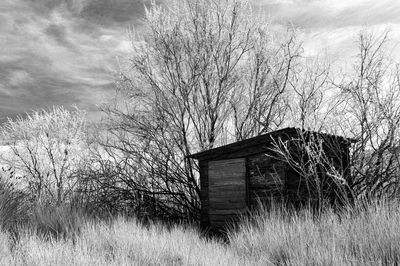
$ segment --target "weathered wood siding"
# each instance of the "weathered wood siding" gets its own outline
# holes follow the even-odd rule
[[[238,218],[237,214],[246,209],[246,161],[243,157],[238,159],[236,159],[213,161],[209,161],[208,164],[208,213],[209,225],[212,227],[221,227],[226,225],[230,221],[234,221]]]
[[[207,228],[209,225],[209,216],[208,212],[209,208],[209,192],[208,171],[208,162],[206,161],[201,161],[199,162],[200,182],[200,187],[201,191],[200,195],[201,205],[201,216],[200,223],[202,228]]]
[[[248,157],[248,177],[249,203],[249,207],[254,208],[258,207],[259,203],[267,204],[271,199],[278,200],[282,197],[285,187],[285,175],[286,165],[282,162],[270,157],[263,153],[263,154],[256,155]]]

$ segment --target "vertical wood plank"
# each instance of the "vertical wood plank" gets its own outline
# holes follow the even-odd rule
[[[238,219],[238,214],[246,209],[247,205],[246,159],[244,158],[237,158],[228,160],[208,161],[208,220],[210,227],[216,228]]]

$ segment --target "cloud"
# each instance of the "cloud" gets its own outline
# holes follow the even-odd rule
[[[0,113],[4,116],[13,115],[38,108],[44,108],[60,104],[67,106],[74,104],[91,110],[92,114],[97,114],[95,106],[114,93],[113,81],[118,67],[118,57],[126,57],[130,49],[130,44],[126,31],[128,26],[138,24],[144,13],[144,8],[151,0],[1,0],[0,7],[0,75]],[[357,33],[364,25],[375,26],[380,29],[386,27],[392,28],[394,40],[400,40],[400,2],[386,0],[378,1],[352,0],[252,0],[253,5],[261,7],[274,18],[275,23],[284,24],[291,22],[303,29],[303,37],[307,54],[312,55],[328,49],[334,58],[346,58],[354,54],[353,47]]]
[[[0,46],[2,50],[0,54],[0,113],[4,116],[14,116],[22,112],[40,108],[45,108],[59,104],[67,106],[74,104],[95,111],[97,104],[114,93],[114,79],[117,69],[117,56],[126,56],[127,48],[126,27],[137,22],[143,12],[145,4],[141,1],[126,1],[120,0],[112,1],[88,0],[2,0],[0,11]]]
[[[398,15],[400,11],[400,1],[383,0],[379,1],[369,0],[354,0],[350,1],[346,0],[288,0],[284,1],[270,0],[252,0],[253,4],[264,8],[273,17],[279,22],[291,22],[296,25],[307,29],[320,28],[328,28],[333,29],[341,27],[354,26],[370,26],[388,23],[400,23],[400,18]]]
[[[50,24],[44,31],[45,34],[50,37],[54,39],[54,41],[56,41],[58,45],[67,47],[68,48],[72,50],[76,49],[75,45],[67,39],[67,31],[65,26],[64,25]]]
[[[9,83],[11,86],[15,86],[15,87],[23,85],[30,84],[33,80],[32,76],[27,72],[24,70],[18,70],[11,72],[11,74],[9,76]]]
[[[98,25],[109,27],[110,26],[120,27],[122,24],[127,23],[129,24],[138,20],[143,16],[145,5],[149,5],[151,1],[149,0],[71,0],[23,0],[27,3],[41,15],[45,15],[54,10],[62,8],[66,10],[74,16],[84,19],[87,23],[88,21]]]
[[[322,53],[341,64],[352,61],[357,53],[357,36],[361,30],[367,28],[371,31],[377,33],[388,30],[393,45],[399,44],[400,36],[400,1],[383,0],[379,1],[367,0],[354,0],[350,1],[346,0],[253,0],[252,3],[263,10],[270,15],[274,23],[285,25],[289,23],[302,30],[306,56],[314,56]],[[390,50],[391,56],[395,59],[399,59],[400,52]]]
[[[145,3],[143,1],[121,0],[112,1],[104,0],[93,0],[91,1],[86,1],[86,5],[82,7],[79,13],[82,17],[97,24],[102,25],[115,25],[119,26],[123,23],[127,22],[131,22],[141,18],[144,13],[144,7]]]

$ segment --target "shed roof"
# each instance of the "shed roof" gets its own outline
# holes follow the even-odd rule
[[[189,155],[188,158],[200,159],[206,159],[209,157],[217,157],[227,153],[231,153],[235,152],[251,147],[258,146],[273,140],[273,137],[284,136],[294,136],[301,132],[308,134],[316,134],[322,137],[327,138],[334,139],[346,143],[353,143],[357,141],[355,139],[347,138],[340,136],[326,133],[307,130],[303,130],[298,128],[292,127],[288,127],[251,138],[229,144],[215,148]]]

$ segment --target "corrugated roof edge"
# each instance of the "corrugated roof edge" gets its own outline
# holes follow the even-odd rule
[[[187,156],[189,158],[197,159],[198,158],[205,157],[209,154],[220,152],[226,150],[237,148],[253,142],[258,139],[267,138],[273,135],[285,133],[292,133],[296,132],[301,131],[313,134],[318,134],[326,136],[332,138],[336,138],[349,143],[354,143],[358,141],[356,139],[348,138],[341,136],[320,132],[308,130],[292,127],[286,127],[286,128],[275,130],[277,131],[272,131],[265,134],[254,137],[225,145],[203,151]]]

